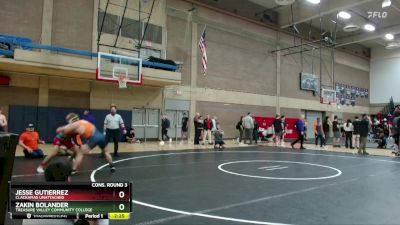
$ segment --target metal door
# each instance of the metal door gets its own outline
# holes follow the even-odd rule
[[[135,129],[135,133],[137,138],[142,139],[145,141],[148,139],[158,139],[159,137],[159,123],[160,119],[159,110],[157,109],[133,109],[132,112],[132,124]]]
[[[137,138],[141,139],[145,138],[145,133],[146,115],[146,110],[144,109],[133,109],[132,114],[132,126],[133,126],[135,130],[135,134]]]
[[[182,122],[183,115],[185,112],[187,116],[188,115],[188,111],[180,110],[167,110],[166,113],[167,116],[170,121],[170,128],[168,132],[168,136],[169,134],[170,138],[174,138],[177,140],[181,138],[181,134]]]
[[[146,138],[149,139],[157,139],[159,138],[159,134],[160,128],[159,130],[160,118],[160,114],[158,109],[146,109],[146,119],[145,130]]]
[[[321,112],[313,111],[306,111],[307,129],[307,138],[313,138],[315,137],[314,132],[314,125],[317,119],[317,118],[321,118],[320,119],[322,123],[322,114]]]
[[[177,111],[173,110],[167,110],[166,113],[165,113],[170,122],[170,128],[168,130],[168,136],[171,138],[176,138],[177,136],[176,131],[177,133]]]

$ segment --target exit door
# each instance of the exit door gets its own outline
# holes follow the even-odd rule
[[[146,140],[149,139],[159,139],[159,131],[160,115],[160,111],[157,109],[133,109],[132,112],[132,125],[135,129],[135,133],[137,138]]]
[[[307,122],[307,138],[313,138],[315,137],[314,132],[314,125],[318,117],[319,119],[320,117],[321,122],[323,121],[322,118],[322,112],[312,111],[306,111],[305,115]]]
[[[168,132],[168,135],[172,138],[178,139],[181,138],[182,119],[185,112],[188,117],[188,111],[178,110],[167,110],[166,113],[167,117],[170,121],[170,128]]]

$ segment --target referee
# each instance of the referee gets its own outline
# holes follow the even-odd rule
[[[117,109],[116,105],[111,105],[110,108],[110,114],[108,114],[105,118],[104,123],[104,127],[106,143],[109,143],[111,138],[113,140],[114,144],[114,157],[119,157],[118,152],[118,145],[120,132],[120,128],[123,129],[123,134],[126,134],[126,131],[123,119],[120,115],[116,113]]]

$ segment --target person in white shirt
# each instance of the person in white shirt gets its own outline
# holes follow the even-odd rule
[[[354,129],[353,124],[352,124],[350,119],[349,118],[345,124],[343,124],[343,128],[345,132],[346,141],[345,143],[345,147],[348,148],[353,149],[353,147],[352,138]]]
[[[104,130],[106,142],[107,143],[112,139],[114,143],[114,157],[118,157],[118,144],[120,135],[120,131],[118,130],[122,129],[123,130],[123,134],[126,134],[126,130],[123,119],[122,118],[118,113],[117,115],[117,109],[116,105],[111,105],[110,110],[110,114],[109,114],[105,117],[104,124]]]
[[[3,113],[2,108],[0,108],[0,132],[5,132],[6,130],[7,125],[7,121],[6,117]]]
[[[252,144],[252,140],[254,125],[253,119],[251,113],[249,112],[246,117],[243,118],[243,125],[245,133],[245,137],[244,144],[246,144],[246,140],[250,140],[250,145]]]
[[[210,131],[214,132],[217,131],[217,117],[214,115],[211,121],[212,121],[212,130]]]

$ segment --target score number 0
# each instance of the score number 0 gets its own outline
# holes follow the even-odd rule
[[[120,191],[119,194],[119,196],[121,199],[125,197],[125,195],[124,191]],[[125,207],[124,204],[120,204],[119,206],[119,210],[123,211]]]

